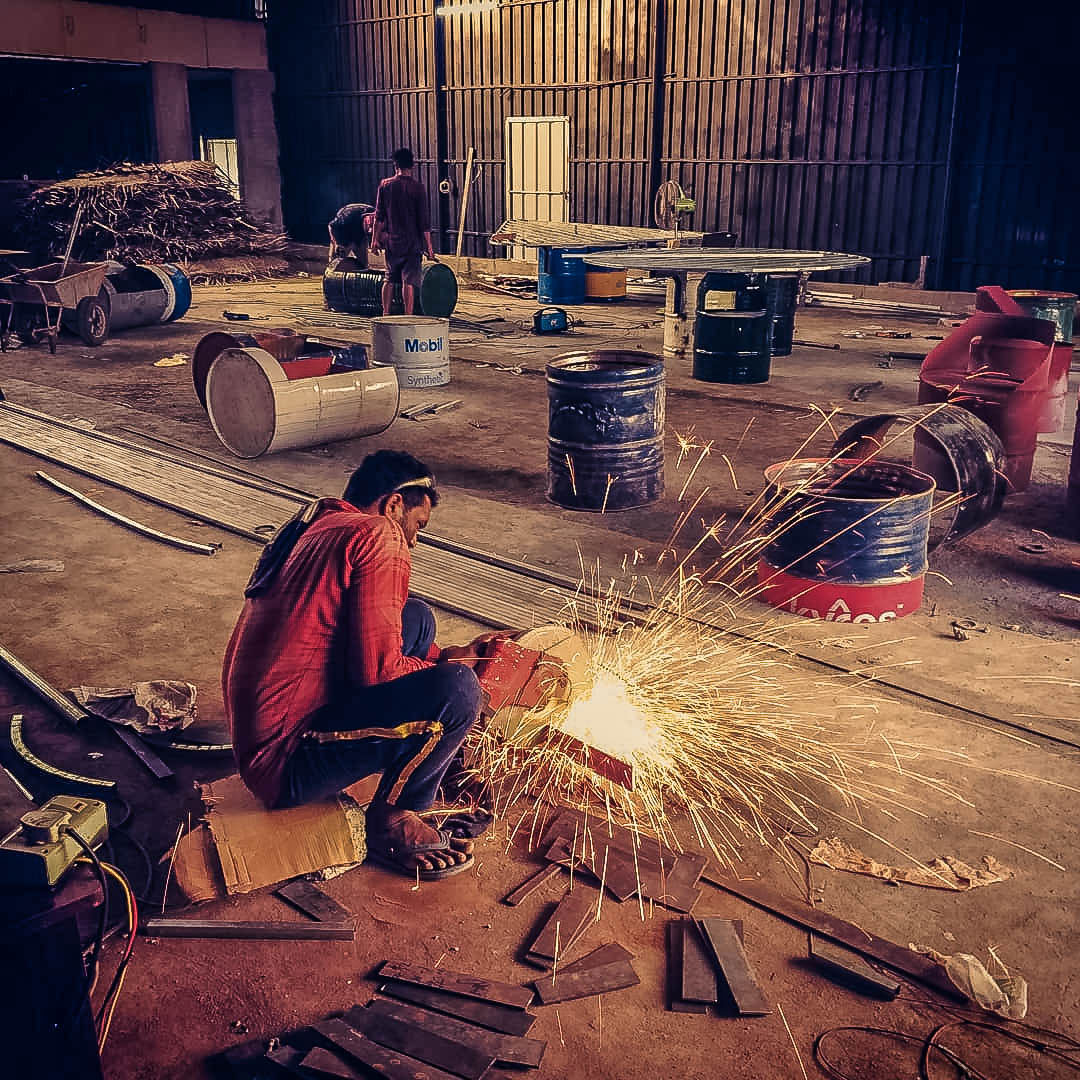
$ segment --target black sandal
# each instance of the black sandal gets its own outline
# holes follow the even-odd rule
[[[389,847],[385,849],[369,848],[366,860],[410,878],[418,878],[422,881],[435,881],[458,874],[469,868],[475,860],[473,854],[467,854],[464,861],[439,869],[426,869],[411,865],[407,865],[407,861],[424,854],[464,854],[451,846],[452,836],[448,830],[440,829],[438,842],[397,847]]]

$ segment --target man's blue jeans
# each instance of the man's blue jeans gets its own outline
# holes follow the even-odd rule
[[[312,736],[303,739],[288,763],[277,808],[295,806],[332,796],[361,778],[380,772],[383,776],[375,798],[405,810],[422,811],[432,805],[443,776],[479,715],[483,699],[477,678],[470,666],[448,661],[382,684],[353,691],[344,701],[327,708],[316,721]],[[402,612],[404,654],[425,658],[435,637],[435,618],[429,607],[421,601],[410,597]],[[319,742],[319,734],[358,732],[374,728],[390,734]],[[441,724],[441,731],[395,734],[393,729],[423,728],[434,722]]]

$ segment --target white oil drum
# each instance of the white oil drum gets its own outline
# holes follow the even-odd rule
[[[394,316],[380,316],[372,320],[373,360],[378,364],[391,365],[397,370],[400,387],[407,389],[420,389],[445,385],[450,382],[449,319],[408,315]]]
[[[397,415],[399,400],[397,375],[393,367],[376,366],[367,370],[343,371],[305,379],[289,380],[279,363],[265,350],[255,347],[237,347],[223,350],[212,362],[206,384],[207,409],[214,431],[227,449],[240,458],[253,458],[267,453],[314,446],[345,439],[376,434],[388,428]]]

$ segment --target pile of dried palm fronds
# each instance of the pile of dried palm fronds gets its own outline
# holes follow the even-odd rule
[[[232,196],[225,178],[211,162],[194,161],[162,164],[120,164],[108,170],[83,174],[38,189],[24,201],[21,234],[25,245],[41,252],[62,253],[78,206],[83,212],[72,255],[80,261],[122,260],[191,262],[240,256],[268,256],[282,253],[287,243],[284,233],[268,223],[257,221],[240,201]]]

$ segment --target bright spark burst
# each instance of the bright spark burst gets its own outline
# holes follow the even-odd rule
[[[825,817],[856,825],[864,806],[918,811],[903,802],[899,781],[914,781],[964,802],[953,788],[910,767],[925,749],[874,735],[868,719],[874,708],[851,675],[817,676],[785,659],[785,631],[780,621],[749,602],[761,591],[754,576],[757,558],[778,533],[771,523],[778,509],[824,478],[836,478],[833,460],[792,489],[762,493],[733,525],[713,522],[680,558],[675,545],[701,495],[678,518],[657,562],[674,555],[675,565],[658,584],[632,577],[628,584],[602,580],[599,565],[586,573],[562,620],[583,642],[578,693],[572,704],[558,698],[534,715],[541,736],[519,742],[488,729],[474,754],[474,767],[492,790],[498,812],[531,794],[566,803],[680,847],[672,824],[681,817],[690,821],[698,841],[727,865],[735,864],[745,843],[766,844],[790,860],[784,838],[793,832],[817,834]],[[568,746],[561,732],[632,767],[630,789],[598,773],[584,752]],[[680,462],[694,462],[680,498],[687,496],[693,474],[714,446],[690,433],[678,436]],[[824,412],[817,430],[798,452],[832,422]]]

